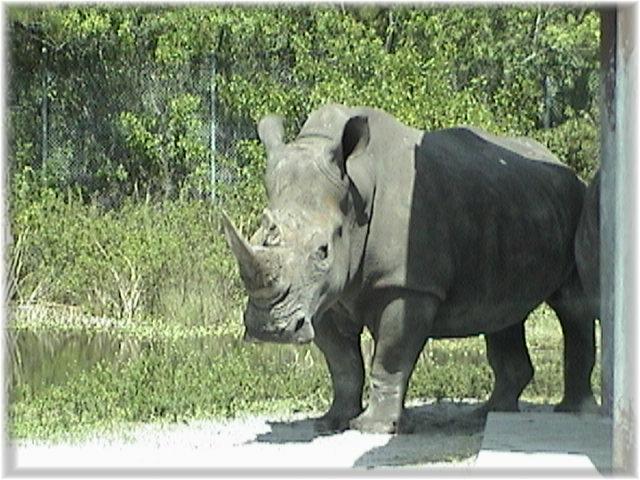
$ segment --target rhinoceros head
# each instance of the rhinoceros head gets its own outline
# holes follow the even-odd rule
[[[249,296],[244,316],[245,339],[276,342],[305,343],[314,338],[313,320],[334,301],[342,290],[349,274],[350,234],[354,216],[349,198],[350,180],[346,172],[346,160],[362,152],[370,139],[367,118],[347,115],[345,111],[333,108],[309,118],[299,135],[293,142],[285,145],[282,118],[268,115],[258,125],[259,136],[267,151],[267,167],[265,179],[269,205],[264,211],[260,227],[249,240],[245,239],[227,217],[223,215],[226,238],[238,261],[241,276]]]

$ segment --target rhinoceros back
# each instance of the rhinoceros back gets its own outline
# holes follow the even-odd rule
[[[436,325],[436,336],[463,335],[498,329],[517,315],[524,315],[560,287],[574,267],[573,241],[585,187],[572,171],[557,162],[551,153],[535,142],[524,139],[501,139],[470,128],[456,128],[424,133],[417,144],[398,139],[397,126],[385,130],[385,121],[372,122],[372,138],[384,139],[369,151],[376,173],[376,194],[365,261],[365,273],[373,288],[398,287],[439,297],[442,303]],[[415,130],[409,129],[403,138],[411,138]]]

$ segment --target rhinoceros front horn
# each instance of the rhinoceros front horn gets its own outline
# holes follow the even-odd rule
[[[223,210],[222,217],[224,230],[226,239],[232,251],[238,262],[243,279],[249,280],[254,279],[258,276],[260,266],[257,257],[248,241],[244,237],[237,229],[231,220]]]
[[[222,211],[222,217],[225,236],[230,247],[238,262],[241,276],[248,291],[253,295],[259,298],[267,298],[272,296],[275,285],[276,275],[269,266],[265,264],[265,258],[259,258],[255,250],[238,230],[224,211]]]

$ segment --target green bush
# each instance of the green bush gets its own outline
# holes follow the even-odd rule
[[[78,192],[70,191],[63,193],[38,185],[30,172],[26,172],[15,185],[11,205],[11,227],[14,238],[13,257],[19,257],[20,267],[13,299],[20,302],[50,302],[80,306],[88,313],[130,320],[138,316],[151,316],[187,324],[199,324],[224,321],[232,308],[238,304],[242,294],[234,260],[221,233],[217,209],[207,202],[196,200],[178,200],[153,203],[128,198],[119,209],[106,210],[94,204],[85,203]],[[251,224],[251,214],[235,216],[244,220],[239,223]]]
[[[594,176],[599,164],[599,148],[598,127],[590,117],[572,119],[552,129],[536,131],[533,136],[544,144],[564,163],[570,166],[584,181],[590,181]]]

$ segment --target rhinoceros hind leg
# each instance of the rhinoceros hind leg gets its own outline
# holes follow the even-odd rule
[[[495,379],[494,388],[490,397],[486,404],[480,408],[480,412],[499,411],[518,411],[518,398],[533,376],[533,368],[525,341],[524,321],[485,336],[488,360],[493,371]]]
[[[597,411],[598,407],[593,395],[591,387],[591,375],[595,361],[595,319],[589,311],[589,305],[585,297],[577,272],[574,271],[568,282],[549,299],[548,303],[558,316],[562,329],[564,340],[564,395],[562,401],[555,407],[555,411],[570,412],[592,412]]]
[[[355,325],[350,318],[330,309],[314,326],[315,330],[315,343],[324,354],[330,374],[334,391],[333,403],[327,413],[315,421],[315,429],[320,432],[327,432],[342,431],[349,428],[349,421],[362,412],[362,394],[364,382],[364,367],[360,344],[360,335],[362,328]]]

